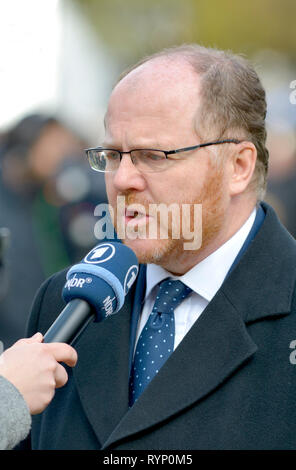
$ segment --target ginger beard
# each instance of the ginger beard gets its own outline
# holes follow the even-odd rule
[[[182,236],[182,224],[179,238],[172,238],[173,230],[172,223],[173,219],[169,215],[168,222],[168,226],[160,228],[164,221],[159,220],[147,221],[146,228],[139,225],[138,230],[139,237],[134,240],[134,235],[137,230],[136,220],[133,224],[133,239],[129,238],[128,224],[127,224],[124,238],[122,238],[122,242],[133,250],[138,258],[139,262],[146,264],[152,263],[165,266],[170,258],[177,261],[184,253],[184,244],[189,241]],[[193,231],[194,225],[194,217],[193,204],[202,204],[202,243],[198,250],[203,250],[215,237],[220,232],[225,216],[226,208],[225,210],[224,172],[222,166],[218,167],[211,164],[208,170],[208,174],[202,187],[199,194],[191,200],[186,199],[185,193],[183,201],[178,203],[182,217],[182,204],[190,204],[190,219],[187,223]],[[131,191],[124,194],[117,194],[125,197],[126,207],[133,204],[139,204],[144,207],[147,215],[149,215],[149,204],[160,204],[164,201],[149,201],[140,197],[137,193]],[[152,222],[157,223],[158,229],[158,235],[157,239],[149,239],[149,228],[147,225]],[[112,206],[113,210],[113,223],[116,231],[118,223],[116,206]],[[161,230],[165,230],[168,235],[167,239],[162,239],[158,236]],[[173,204],[175,201],[169,201],[168,205]],[[146,235],[143,239],[143,228]],[[186,254],[190,254],[189,249]]]

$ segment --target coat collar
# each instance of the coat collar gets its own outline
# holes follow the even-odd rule
[[[294,239],[285,228],[281,225],[275,212],[268,204],[261,203],[266,213],[264,221],[256,236],[240,260],[238,264],[221,287],[222,292],[236,308],[246,323],[272,315],[276,315],[290,312],[296,277],[296,265],[295,261],[296,243]]]
[[[128,410],[128,385],[130,350],[131,320],[131,309],[135,289],[128,295],[126,303],[120,313],[96,325],[89,325],[77,343],[79,361],[74,370],[78,391],[87,416],[103,448],[107,448],[120,440],[151,427],[199,401],[218,386],[255,354],[257,347],[247,330],[245,323],[271,315],[281,315],[290,313],[295,274],[295,242],[279,222],[273,210],[265,204],[266,217],[256,236],[233,271],[229,275],[215,296],[180,344],[132,408]]]

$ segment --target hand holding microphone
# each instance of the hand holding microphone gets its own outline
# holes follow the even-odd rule
[[[60,362],[64,363],[71,367],[75,366],[77,359],[77,352],[68,343],[72,342],[91,320],[100,321],[119,311],[124,303],[125,297],[137,277],[138,269],[138,261],[133,251],[120,243],[102,243],[96,247],[86,256],[82,262],[72,267],[67,274],[67,280],[62,293],[63,298],[68,303],[46,334],[37,333],[31,338],[21,339],[3,353],[0,357],[0,374],[12,383],[21,393],[26,401],[31,414],[37,414],[44,410],[53,398],[56,389],[65,385],[68,379],[67,372]]]
[[[72,267],[67,274],[67,281],[63,290],[62,295],[67,305],[44,336],[40,333],[36,333],[33,337],[20,340],[0,356],[0,374],[5,378],[0,381],[5,398],[12,392],[11,383],[18,389],[27,404],[26,413],[37,414],[43,411],[51,401],[55,393],[55,389],[64,386],[68,379],[67,373],[61,362],[71,367],[75,366],[77,361],[77,352],[68,343],[73,342],[91,320],[98,322],[119,311],[123,305],[126,296],[137,276],[138,270],[138,261],[132,250],[119,243],[102,243],[96,247],[86,256],[82,262]],[[0,448],[12,448],[29,433],[30,420],[24,414],[24,402],[18,398],[18,407],[6,414],[6,422],[2,424],[2,437],[0,431]],[[15,422],[16,416],[22,417],[23,421],[19,421],[19,427],[15,433],[10,432],[11,422]],[[14,400],[20,395],[13,394]],[[9,401],[5,403],[9,411]]]
[[[126,296],[138,274],[138,259],[132,250],[121,243],[116,242],[100,244],[90,251],[80,263],[73,266],[67,273],[67,280],[63,289],[62,295],[67,305],[44,336],[44,343],[60,342],[70,344],[74,342],[91,320],[98,322],[117,312],[122,308]]]

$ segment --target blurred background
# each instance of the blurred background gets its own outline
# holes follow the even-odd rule
[[[35,292],[43,281],[54,272],[78,261],[97,241],[94,235],[94,226],[98,219],[94,214],[95,205],[106,201],[104,182],[100,174],[90,171],[83,152],[86,147],[99,145],[103,134],[103,119],[109,95],[113,85],[122,70],[143,56],[172,45],[194,42],[207,46],[226,49],[245,54],[254,64],[267,91],[268,109],[268,146],[270,153],[269,185],[266,199],[275,209],[288,229],[296,238],[296,0],[251,0],[247,2],[240,0],[41,0],[0,0],[0,337],[6,348],[24,334],[26,321]]]

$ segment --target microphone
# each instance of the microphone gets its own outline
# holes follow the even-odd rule
[[[56,342],[73,343],[91,321],[99,322],[119,311],[123,305],[127,294],[138,274],[138,261],[136,255],[131,249],[119,242],[100,243],[89,252],[81,262],[71,267],[66,276],[67,280],[62,291],[62,298],[68,303],[44,336],[43,343],[49,343]]]

